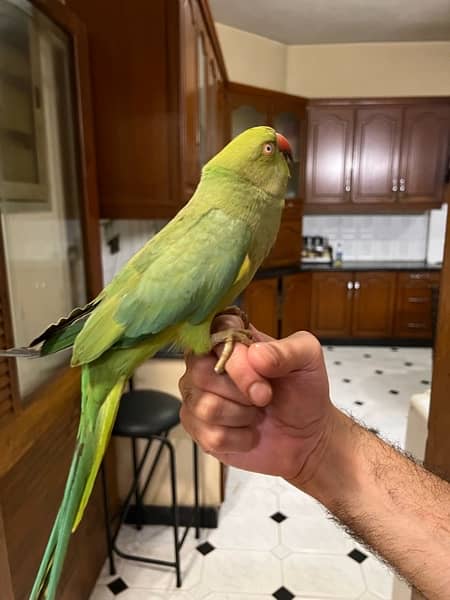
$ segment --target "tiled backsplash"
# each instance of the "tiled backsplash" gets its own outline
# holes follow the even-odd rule
[[[446,210],[444,209],[417,215],[323,215],[305,216],[303,220],[303,235],[317,235],[328,237],[331,245],[335,248],[339,241],[342,246],[344,260],[425,260],[428,254],[432,263],[441,260],[445,231]],[[154,235],[164,226],[167,221],[161,220],[115,220],[103,222],[101,227],[102,239],[102,254],[105,283],[108,283],[121,266]],[[119,235],[119,250],[112,254],[108,243]]]
[[[303,222],[303,235],[327,237],[335,250],[339,242],[342,247],[344,260],[424,260],[427,253],[427,243],[429,215],[427,213],[416,215],[321,215],[305,216]]]

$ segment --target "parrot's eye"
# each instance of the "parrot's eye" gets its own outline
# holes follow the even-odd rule
[[[263,147],[263,154],[267,156],[269,156],[273,154],[275,149],[275,147],[274,143],[268,142],[269,143],[265,143]]]

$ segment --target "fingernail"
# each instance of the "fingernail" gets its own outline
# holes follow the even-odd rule
[[[250,398],[252,401],[252,403],[258,406],[265,406],[269,403],[271,399],[272,391],[270,385],[266,383],[260,382],[255,382],[250,386],[249,391]]]

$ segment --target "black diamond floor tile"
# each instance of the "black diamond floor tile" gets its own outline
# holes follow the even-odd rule
[[[383,374],[383,370],[379,369],[375,370],[375,373],[381,375],[379,374]]]
[[[283,514],[281,512],[277,512],[272,515],[269,517],[278,523],[280,523],[284,521],[284,520],[288,518]]]
[[[334,365],[341,365],[342,364],[341,361],[334,361]]]
[[[372,357],[372,355],[367,353],[366,353],[362,356],[367,359]]]
[[[398,348],[397,347],[393,347],[390,349],[394,352],[398,351]]]
[[[413,366],[413,363],[411,362],[406,362],[405,361],[404,366],[410,367]]]
[[[369,431],[377,435],[379,434],[379,430],[375,428],[368,428],[368,432]]]
[[[430,381],[428,380],[421,380],[421,383],[425,385],[429,385],[430,383]]]
[[[211,544],[209,542],[205,542],[201,544],[195,548],[202,554],[205,556],[214,550],[215,550],[215,547]]]
[[[292,594],[289,590],[284,587],[281,587],[271,595],[274,597],[278,600],[291,600],[294,598],[294,594]]]
[[[346,383],[350,383],[351,381],[351,379],[347,378],[343,378],[342,381]]]
[[[399,391],[394,389],[391,389],[390,391],[389,389],[389,393],[394,395],[398,395],[399,393]]]
[[[327,349],[329,351],[333,351],[334,349],[334,347],[332,346],[328,346]]]
[[[364,405],[364,402],[357,400],[353,403],[360,406]]]
[[[114,580],[107,585],[109,586],[107,586],[114,595],[118,595],[119,594],[127,589],[128,589],[128,585],[126,584],[122,578],[119,577]]]
[[[366,560],[368,558],[366,554],[355,548],[349,554],[348,552],[348,556],[358,563],[360,564]]]

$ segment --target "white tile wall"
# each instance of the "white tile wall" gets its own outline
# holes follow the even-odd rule
[[[111,220],[101,222],[102,260],[103,264],[104,284],[108,283],[119,269],[152,237],[168,222],[164,220]],[[119,235],[119,252],[112,254],[108,245],[108,241],[117,235]]]
[[[303,222],[303,235],[316,235],[328,237],[332,246],[336,247],[338,241],[342,245],[344,260],[424,260],[427,253],[427,241],[429,214],[425,213],[417,215],[318,215],[305,216]],[[437,238],[436,244],[442,244],[443,240]]]

